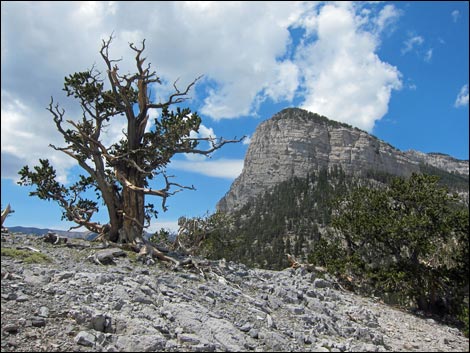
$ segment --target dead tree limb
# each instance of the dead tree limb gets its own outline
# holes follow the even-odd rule
[[[295,268],[294,269],[301,267],[301,264],[294,258],[295,257],[289,254],[287,254],[287,258],[290,264],[291,268]]]
[[[1,225],[3,229],[3,224],[5,220],[10,213],[12,213],[12,211],[10,205],[9,203],[6,208],[1,212]]]

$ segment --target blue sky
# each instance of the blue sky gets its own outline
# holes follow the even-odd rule
[[[286,107],[301,107],[366,130],[402,150],[414,149],[424,152],[442,152],[460,159],[468,159],[469,141],[468,83],[469,71],[469,2],[195,2],[5,2],[1,3],[1,198],[2,208],[10,202],[15,212],[6,222],[6,226],[18,225],[66,229],[71,225],[60,221],[61,211],[56,204],[28,196],[29,188],[16,186],[17,172],[23,165],[35,165],[39,158],[50,158],[63,182],[71,182],[79,170],[71,159],[48,148],[49,143],[64,145],[45,108],[51,96],[65,108],[70,118],[80,117],[79,106],[61,92],[65,75],[89,68],[94,62],[99,69],[102,64],[98,53],[101,41],[114,32],[111,56],[124,59],[120,68],[122,73],[131,70],[133,57],[127,43],[146,39],[146,57],[167,84],[154,88],[154,99],[165,98],[177,77],[182,86],[203,73],[203,78],[192,92],[188,105],[204,117],[199,136],[235,137],[248,136],[244,144],[230,145],[214,153],[210,159],[181,155],[170,165],[169,174],[174,174],[178,183],[196,186],[197,191],[183,191],[168,199],[169,210],[152,223],[151,230],[167,227],[174,229],[179,216],[200,216],[215,210],[215,204],[227,191],[242,167],[249,140],[259,123]],[[105,142],[111,144],[122,133],[123,121],[117,121],[108,128]]]

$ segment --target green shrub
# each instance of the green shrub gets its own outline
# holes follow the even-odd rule
[[[50,258],[45,255],[45,254],[28,250],[22,250],[10,248],[1,248],[1,256],[13,257],[13,258],[22,260],[25,263],[31,264],[32,263],[45,263],[52,262]]]
[[[468,284],[468,236],[469,232],[468,219],[468,207],[463,206],[456,195],[449,193],[448,189],[439,185],[439,177],[417,174],[413,174],[409,179],[395,178],[387,188],[362,187],[352,191],[347,197],[338,201],[334,207],[332,225],[337,229],[336,240],[320,241],[311,257],[312,263],[326,267],[341,278],[347,278],[358,291],[391,298],[397,304],[405,305],[412,302],[420,309],[442,315],[449,314],[457,316],[466,295],[462,291]]]

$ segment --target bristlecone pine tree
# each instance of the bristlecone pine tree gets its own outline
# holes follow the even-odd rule
[[[143,237],[143,231],[150,223],[152,216],[158,216],[154,205],[145,203],[146,194],[162,198],[162,209],[166,210],[165,202],[169,196],[183,189],[194,189],[194,186],[183,186],[171,181],[164,169],[176,153],[191,153],[207,155],[228,143],[238,142],[242,139],[227,140],[223,139],[192,137],[190,133],[199,129],[201,118],[188,108],[181,108],[179,104],[188,99],[188,92],[201,77],[196,79],[183,90],[178,89],[175,82],[174,91],[165,103],[150,102],[149,88],[162,83],[155,71],[150,71],[150,64],[144,66],[145,58],[141,56],[145,48],[145,39],[139,48],[130,42],[129,47],[135,52],[136,73],[120,75],[117,61],[109,58],[109,49],[113,36],[103,41],[100,52],[107,69],[106,79],[93,67],[87,71],[75,73],[65,78],[64,91],[79,101],[83,114],[79,121],[65,120],[65,111],[51,100],[47,109],[52,115],[58,131],[63,135],[66,147],[49,146],[75,159],[87,175],[80,175],[79,181],[67,187],[56,181],[56,172],[47,159],[40,159],[40,165],[31,170],[26,166],[19,171],[20,177],[19,185],[35,185],[35,190],[29,194],[47,200],[56,201],[63,210],[63,219],[77,223],[76,229],[81,226],[99,234],[102,239],[118,243],[126,243],[138,250],[148,246]],[[126,116],[127,128],[119,142],[106,147],[101,138],[102,131],[118,116]],[[96,192],[97,199],[101,198],[108,211],[109,223],[103,224],[93,221],[93,216],[98,210],[98,202],[81,196],[90,188]],[[160,110],[159,117],[155,119],[150,130],[145,131],[151,109]],[[148,182],[159,175],[165,185],[159,189],[151,189]],[[208,149],[197,149],[202,140],[211,144]],[[157,257],[166,258],[153,247],[152,251]],[[176,110],[170,110],[173,105]]]

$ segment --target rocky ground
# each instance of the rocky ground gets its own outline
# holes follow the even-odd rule
[[[333,282],[303,268],[272,271],[248,268],[240,264],[193,259],[197,266],[175,269],[164,263],[142,264],[130,252],[115,258],[113,263],[104,266],[90,260],[90,254],[103,254],[97,244],[74,239],[60,246],[46,243],[36,236],[17,234],[2,234],[1,283],[1,351],[103,351],[107,352],[130,351],[305,351],[469,351],[469,342],[457,329],[441,325],[430,319],[423,319],[373,300],[364,298],[336,288]],[[53,261],[48,263],[29,263],[14,256],[4,256],[4,248],[31,247],[38,250]]]

